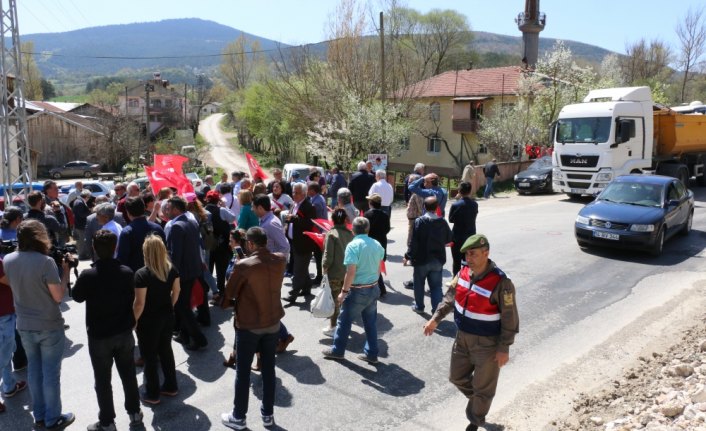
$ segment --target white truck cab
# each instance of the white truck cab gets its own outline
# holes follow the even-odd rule
[[[567,105],[561,110],[552,133],[554,149],[553,156],[553,191],[565,193],[572,197],[588,194],[592,195],[598,193],[615,177],[650,169],[652,165],[653,139],[653,103],[649,87],[630,87],[593,90],[589,92],[582,103]]]

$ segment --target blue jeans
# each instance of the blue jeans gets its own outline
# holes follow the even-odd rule
[[[431,297],[432,312],[433,314],[443,297],[442,286],[442,274],[443,264],[435,260],[418,266],[414,266],[413,279],[415,305],[418,310],[424,311],[424,291],[425,281],[428,283]]]
[[[7,393],[13,391],[16,384],[16,380],[14,376],[11,359],[16,348],[15,337],[15,332],[16,316],[14,313],[8,315],[0,316],[0,368],[2,380],[2,391]]]
[[[490,177],[486,177],[486,185],[484,193],[484,197],[487,198],[492,194],[494,194],[493,191],[493,184],[494,178]]]
[[[333,339],[333,346],[332,350],[335,355],[344,355],[346,347],[349,337],[353,320],[359,315],[362,317],[363,324],[366,336],[366,343],[364,349],[364,353],[370,358],[377,359],[378,355],[377,326],[376,328],[377,310],[377,300],[380,295],[380,290],[376,283],[373,288],[351,288],[349,293],[345,298],[341,306]]]
[[[273,415],[276,382],[275,369],[275,351],[278,339],[279,333],[256,334],[246,330],[236,330],[236,371],[234,407],[232,415],[237,419],[245,419],[248,409],[250,386],[251,365],[256,352],[260,352],[262,385],[262,398],[261,415]]]
[[[33,402],[33,413],[35,421],[44,421],[48,425],[54,425],[61,415],[62,407],[60,393],[60,372],[65,343],[65,334],[63,329],[38,331],[19,330],[20,335],[28,358],[28,380]]]

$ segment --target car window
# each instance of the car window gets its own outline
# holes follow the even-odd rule
[[[75,163],[74,162],[71,162],[67,163],[63,166],[67,168],[75,166]]]
[[[687,191],[685,186],[679,181],[678,181],[674,184],[676,184],[677,193],[679,194],[681,200],[683,198],[687,195]]]
[[[94,184],[88,184],[83,186],[89,190],[93,193],[102,191],[100,187],[98,185]]]
[[[675,183],[671,183],[669,187],[668,196],[669,201],[673,200],[679,200],[680,196],[678,191],[675,185]]]

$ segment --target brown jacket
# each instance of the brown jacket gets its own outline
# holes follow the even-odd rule
[[[236,329],[248,330],[268,328],[278,323],[285,313],[281,303],[281,288],[287,259],[279,253],[271,253],[263,247],[258,249],[249,256],[238,261],[235,265],[226,286],[225,297],[222,308],[227,308],[230,300],[235,298],[235,320],[234,325]]]

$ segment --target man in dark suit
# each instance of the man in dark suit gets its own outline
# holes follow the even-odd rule
[[[180,333],[176,341],[182,343],[188,350],[195,350],[207,346],[207,340],[201,331],[191,308],[190,302],[193,283],[202,276],[202,262],[199,248],[200,240],[198,224],[189,220],[186,215],[186,201],[178,196],[168,199],[168,215],[172,221],[167,235],[167,247],[173,264],[179,272],[181,289],[175,308]]]
[[[72,210],[74,214],[74,223],[73,236],[78,250],[79,260],[85,260],[90,259],[91,255],[85,245],[85,235],[88,215],[90,217],[91,212],[86,203],[91,194],[90,190],[82,190],[72,204]]]
[[[287,224],[286,231],[287,237],[291,240],[292,250],[291,257],[294,263],[293,266],[292,289],[284,300],[292,304],[298,296],[305,296],[311,294],[312,281],[309,274],[309,265],[313,252],[317,246],[304,232],[313,230],[313,225],[312,221],[315,217],[315,209],[311,203],[307,198],[307,185],[304,183],[294,183],[292,189],[292,197],[295,203],[292,209],[286,219]]]
[[[365,162],[360,162],[358,165],[358,172],[354,173],[351,177],[348,188],[351,190],[354,205],[358,211],[363,212],[367,211],[368,207],[368,202],[366,198],[371,187],[376,181],[375,176],[368,171]]]
[[[476,220],[478,212],[478,203],[471,197],[472,187],[471,182],[461,182],[459,185],[459,190],[460,199],[451,206],[449,213],[449,222],[453,224],[452,235],[453,233],[453,244],[451,251],[453,262],[452,270],[454,275],[460,271],[465,254],[460,251],[462,245],[469,237],[476,234]]]
[[[144,266],[144,257],[142,248],[145,238],[149,235],[153,234],[157,235],[166,243],[165,235],[161,226],[153,222],[147,220],[145,213],[145,208],[144,203],[140,197],[127,197],[125,207],[131,221],[120,233],[117,258],[121,264],[129,267],[135,272]]]

